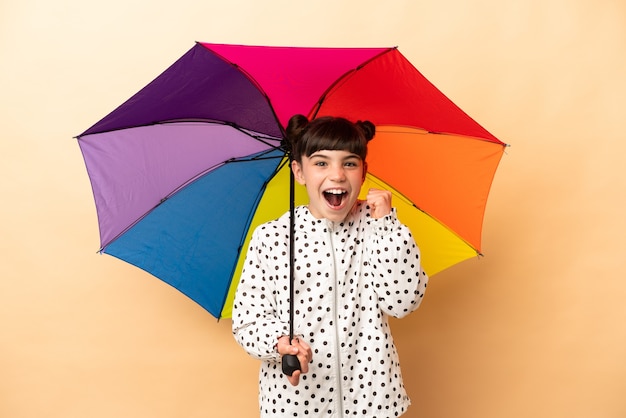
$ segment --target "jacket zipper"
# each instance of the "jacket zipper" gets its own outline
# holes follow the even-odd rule
[[[341,368],[340,353],[339,317],[338,310],[338,291],[339,275],[337,269],[337,262],[333,239],[333,229],[330,225],[335,225],[331,222],[328,228],[329,234],[329,240],[333,261],[333,268],[335,273],[333,290],[334,302],[333,313],[334,317],[335,341],[335,359],[337,374],[337,416],[343,416],[343,411],[342,376]]]

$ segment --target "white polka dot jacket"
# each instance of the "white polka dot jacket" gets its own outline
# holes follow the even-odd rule
[[[289,333],[289,212],[276,220],[260,225],[253,233],[233,307],[233,332],[237,341],[251,356],[262,360],[259,378],[259,404],[261,417],[345,417],[349,416],[394,417],[403,415],[410,403],[402,381],[398,355],[390,331],[388,316],[401,318],[418,308],[429,280],[421,267],[420,252],[408,228],[397,219],[395,209],[386,217],[373,219],[365,202],[359,201],[345,222],[339,224],[314,218],[305,206],[298,206],[295,211],[294,298],[294,334],[301,336],[313,349],[313,358],[307,374],[302,375],[298,386],[291,386],[282,373],[280,358],[275,348],[278,338]]]

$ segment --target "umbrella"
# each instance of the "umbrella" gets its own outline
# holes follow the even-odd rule
[[[287,120],[297,112],[311,118],[327,115],[371,121],[378,127],[376,137],[369,145],[367,178],[363,186],[364,194],[371,186],[391,190],[400,220],[411,228],[422,253],[423,266],[430,276],[481,253],[481,229],[490,185],[506,145],[477,123],[428,81],[396,48],[317,48],[256,46],[198,43],[144,88],[77,137],[93,189],[100,234],[100,250],[143,269],[181,291],[217,318],[229,317],[248,241],[255,226],[286,213],[291,203],[306,204],[306,190],[297,184],[291,200],[289,159],[281,145]]]

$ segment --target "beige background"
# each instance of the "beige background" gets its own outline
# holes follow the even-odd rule
[[[397,46],[438,87],[489,130],[509,145],[494,182],[484,225],[484,258],[461,264],[433,278],[421,310],[393,324],[413,405],[406,417],[453,418],[591,417],[618,418],[626,417],[626,285],[624,204],[626,187],[624,116],[626,92],[626,3],[619,0],[459,0],[421,1],[327,0],[308,2],[271,0],[169,1],[1,0],[0,5],[0,261],[0,416],[9,418],[72,417],[256,417],[256,362],[242,353],[229,334],[230,321],[218,322],[195,304],[161,282],[116,259],[96,254],[99,241],[91,189],[75,137],[151,80],[198,41],[305,46]]]

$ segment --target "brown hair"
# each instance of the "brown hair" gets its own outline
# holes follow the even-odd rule
[[[340,117],[325,116],[309,121],[304,115],[294,115],[289,120],[286,131],[287,139],[286,144],[292,159],[301,162],[302,156],[309,156],[320,150],[345,150],[355,154],[365,161],[367,153],[367,144],[375,135],[375,125],[369,121],[359,121],[355,123]]]

